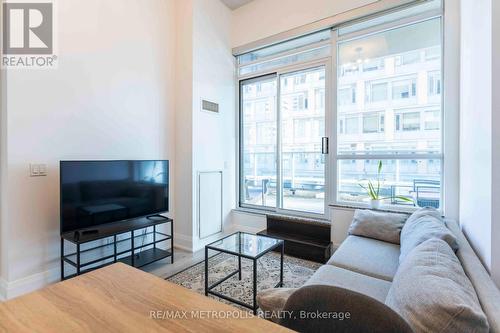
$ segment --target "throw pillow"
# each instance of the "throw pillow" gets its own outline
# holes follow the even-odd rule
[[[385,303],[405,319],[416,333],[423,332],[440,332],[444,333],[469,332],[489,332],[487,318],[482,310],[476,293],[472,284],[466,275],[460,262],[453,251],[447,243],[439,239],[430,239],[413,249],[398,269],[387,297]]]
[[[405,214],[387,213],[368,210],[356,210],[354,214],[353,220],[348,231],[349,235],[356,235],[388,242],[396,244],[400,244],[400,234],[404,224],[408,217],[409,216]]]
[[[399,261],[400,265],[404,261],[406,256],[417,246],[427,240],[433,238],[441,239],[450,245],[455,252],[458,248],[458,246],[456,238],[452,231],[448,229],[438,211],[432,208],[423,208],[418,210],[410,216],[403,226],[401,233],[401,244]]]

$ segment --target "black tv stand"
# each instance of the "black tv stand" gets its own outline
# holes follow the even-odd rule
[[[91,234],[96,234],[100,231],[96,229],[91,229],[93,230],[86,230],[82,231],[83,236],[84,235]]]
[[[174,260],[173,225],[173,220],[165,216],[157,215],[162,219],[146,217],[106,224],[64,233],[61,236],[61,281],[116,262],[121,262],[139,268],[154,262],[170,257],[173,264]],[[157,227],[170,222],[170,234],[159,231]],[[75,273],[65,274],[65,264],[69,265],[74,268]],[[66,243],[72,243],[75,249],[66,254]],[[170,240],[170,248],[165,248],[165,244]]]

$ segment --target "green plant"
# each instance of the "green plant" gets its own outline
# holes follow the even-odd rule
[[[380,178],[382,170],[383,165],[381,160],[380,159],[378,163],[376,184],[370,180],[365,180],[367,184],[368,185],[364,185],[360,183],[359,186],[364,189],[367,193],[371,200],[383,200],[393,198],[399,199],[403,201],[414,203],[414,200],[410,198],[403,196],[384,197],[380,197],[380,192],[381,182]]]

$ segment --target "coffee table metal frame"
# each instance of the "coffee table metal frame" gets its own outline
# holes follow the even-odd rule
[[[270,237],[241,232],[236,232],[232,234],[222,238],[205,246],[205,295],[208,296],[210,294],[221,298],[252,310],[254,314],[257,314],[258,305],[256,300],[257,292],[257,260],[269,252],[279,248],[281,253],[280,258],[280,280],[275,287],[283,287],[283,269],[284,247],[284,241],[279,239],[276,244],[265,249],[254,256],[232,251],[227,249],[219,248],[213,244],[220,242],[225,239],[236,235],[240,236],[243,234],[247,234],[264,238],[270,238]],[[241,263],[241,258],[245,258],[253,261],[253,304],[248,304],[244,302],[225,295],[219,292],[213,290],[213,289],[237,274],[240,281],[242,278]],[[208,282],[208,274],[209,270],[208,261],[208,251],[210,250],[230,254],[238,257],[238,269],[211,285]]]

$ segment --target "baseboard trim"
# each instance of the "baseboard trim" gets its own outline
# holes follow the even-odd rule
[[[174,248],[176,248],[189,252],[193,252],[193,242],[192,237],[183,234],[175,233],[174,234]]]
[[[0,302],[2,302],[6,300],[7,299],[6,294],[7,296],[7,285],[8,285],[6,280],[0,277]]]
[[[5,280],[4,279],[0,280],[0,288],[1,296],[4,300],[8,300],[42,288],[50,284],[60,281],[60,272],[59,268],[54,267],[54,268],[19,279],[10,282]]]

